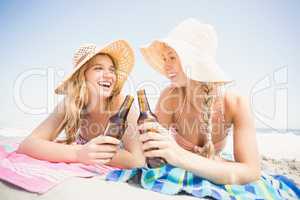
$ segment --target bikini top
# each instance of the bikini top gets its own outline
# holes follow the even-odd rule
[[[215,153],[216,154],[218,154],[225,146],[226,139],[232,127],[232,123],[226,123],[225,118],[224,112],[225,108],[224,105],[224,101],[220,95],[216,95],[215,103],[213,107],[213,113],[209,114],[213,117],[218,119],[216,121],[212,120],[212,124],[215,125],[219,125],[222,134],[222,138],[214,143]],[[171,131],[172,135],[178,144],[183,148],[187,150],[198,154],[203,155],[205,146],[198,146],[184,138],[182,135],[186,134],[185,133],[179,134],[178,131],[178,127],[177,127],[180,121],[185,119],[182,119],[182,115],[185,111],[185,106],[187,102],[187,98],[185,97],[183,101],[183,103],[177,114],[178,117],[174,120],[176,122],[169,128],[173,130]],[[207,127],[203,127],[198,131],[205,131],[204,135],[207,134]],[[201,100],[204,101],[204,99]],[[201,121],[198,122],[201,123]],[[202,103],[204,102],[199,102]],[[212,134],[211,137],[212,139]]]
[[[79,128],[76,134],[76,141],[75,139],[76,144],[84,145],[85,144],[89,141],[87,140],[81,135],[80,130]]]
[[[172,135],[176,141],[180,146],[186,150],[190,151],[197,154],[202,154],[203,150],[204,152],[204,147],[199,146],[194,144],[186,139],[175,130],[176,129],[171,127],[173,129],[171,132]],[[225,132],[224,137],[214,143],[215,152],[218,153],[224,148],[227,137],[231,129],[231,125],[227,125],[225,129]]]

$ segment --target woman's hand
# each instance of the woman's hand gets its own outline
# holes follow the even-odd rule
[[[185,150],[179,146],[171,134],[169,130],[163,127],[158,123],[147,122],[139,126],[140,131],[145,131],[145,133],[140,135],[140,140],[142,144],[142,147],[144,154],[145,157],[161,157],[165,159],[168,163],[178,167],[179,162],[179,159],[182,158],[182,157],[185,152]]]
[[[105,164],[111,161],[113,157],[119,148],[119,145],[121,141],[113,137],[101,135],[95,138],[94,138],[87,143],[83,145],[78,149],[76,153],[78,163],[79,162],[85,164]]]

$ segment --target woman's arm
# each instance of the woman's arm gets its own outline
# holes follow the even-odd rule
[[[226,108],[231,114],[234,126],[234,154],[235,162],[227,162],[208,159],[185,150],[178,145],[174,139],[167,134],[159,134],[151,133],[141,137],[142,142],[153,140],[143,145],[143,150],[147,150],[157,146],[159,150],[146,151],[145,156],[154,157],[158,156],[166,159],[169,163],[192,172],[200,176],[219,184],[242,184],[251,182],[260,178],[260,163],[256,140],[255,128],[249,105],[246,99],[237,96],[227,95],[225,99]]]
[[[251,111],[248,102],[245,98],[240,97],[229,94],[231,96],[226,96],[226,103],[232,113],[232,116],[234,128],[233,132],[234,156],[235,162],[225,162],[212,160],[187,152],[184,153],[183,159],[179,161],[178,165],[199,175],[217,183],[226,184],[245,184],[259,179],[260,175],[260,163],[259,154],[257,148],[256,135],[253,117],[251,115]]]
[[[17,151],[19,153],[23,153],[41,160],[46,160],[54,162],[76,162],[76,151],[79,146],[77,145],[72,145],[61,144],[53,142],[57,137],[62,130],[64,125],[64,118],[65,114],[64,105],[63,101],[57,105],[52,113],[36,128],[33,131],[20,145]]]

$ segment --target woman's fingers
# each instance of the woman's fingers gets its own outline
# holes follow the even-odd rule
[[[169,134],[169,130],[164,127],[157,122],[146,122],[138,126],[138,129],[143,132],[157,132],[163,135],[165,134]]]
[[[91,140],[93,141],[90,142],[97,144],[110,144],[119,145],[121,141],[113,137],[100,135],[100,136],[97,137]]]
[[[162,149],[167,148],[169,143],[166,141],[159,141],[152,140],[145,142],[142,146],[142,148],[144,152],[152,149]]]
[[[160,134],[161,133],[151,132],[146,132],[148,133],[141,134],[139,138],[139,140],[143,143],[149,140],[165,140],[166,138],[165,136]]]
[[[104,144],[91,144],[90,149],[91,151],[98,152],[116,152],[119,148],[119,146],[118,145]]]
[[[160,128],[160,124],[156,122],[145,122],[138,126],[138,129],[142,131],[147,131],[151,130],[154,131],[158,131]]]
[[[159,150],[153,150],[145,152],[144,151],[144,156],[147,157],[160,157],[165,158],[165,150],[161,149],[157,149]]]

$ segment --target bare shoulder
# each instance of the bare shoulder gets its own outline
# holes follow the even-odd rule
[[[230,116],[231,120],[232,121],[236,123],[238,122],[239,123],[235,125],[247,124],[248,125],[253,124],[253,116],[250,107],[250,103],[247,97],[241,95],[235,92],[230,91],[225,93],[225,109],[228,115]]]
[[[174,95],[179,93],[179,89],[174,87],[169,86],[165,88],[161,91],[160,96],[162,97],[166,97],[170,95]]]
[[[224,94],[224,98],[226,109],[227,109],[232,113],[234,113],[242,108],[248,107],[249,105],[249,101],[247,97],[241,95],[236,92],[232,91],[226,91],[225,96]]]
[[[164,89],[162,91],[160,95],[159,102],[157,102],[161,105],[159,106],[163,106],[168,109],[174,109],[178,103],[180,99],[181,95],[181,90],[178,88],[168,86]]]
[[[158,101],[156,105],[155,113],[157,117],[159,122],[167,127],[173,122],[174,112],[175,109],[177,105],[179,95],[178,94],[178,89],[173,87],[168,87],[162,90]]]
[[[62,101],[58,102],[58,103],[53,110],[52,114],[58,117],[60,117],[65,116],[66,108],[66,102],[64,98]]]

